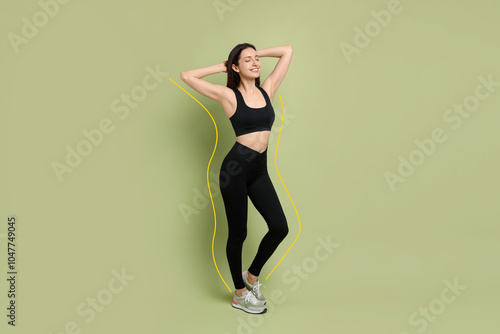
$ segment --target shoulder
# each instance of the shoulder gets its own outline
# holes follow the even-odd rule
[[[273,96],[270,85],[269,81],[266,80],[259,88],[260,88],[265,91],[270,101],[272,102],[273,98]]]
[[[222,91],[222,97],[220,101],[219,101],[223,108],[225,112],[225,113],[229,118],[234,114],[238,104],[237,89],[233,89],[226,86],[225,85]]]
[[[222,100],[230,101],[234,101],[237,93],[235,89],[230,88],[226,86],[222,86],[221,94]]]

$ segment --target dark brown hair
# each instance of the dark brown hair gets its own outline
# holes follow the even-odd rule
[[[227,64],[227,87],[234,89],[238,87],[240,82],[240,78],[239,73],[235,72],[232,67],[232,63],[239,67],[239,58],[242,51],[247,48],[250,47],[256,50],[255,46],[251,44],[247,43],[239,44],[233,48],[228,57]],[[255,85],[260,88],[260,76],[255,79]]]

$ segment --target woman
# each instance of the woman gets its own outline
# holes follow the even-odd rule
[[[249,313],[260,314],[267,311],[265,298],[260,290],[261,285],[258,280],[261,269],[288,233],[287,221],[267,170],[267,148],[271,130],[275,117],[271,102],[289,67],[292,56],[292,47],[288,45],[257,50],[252,44],[244,43],[236,46],[230,53],[227,61],[214,65],[182,72],[181,79],[196,91],[220,103],[231,122],[236,136],[236,142],[222,162],[219,177],[219,184],[223,198],[228,224],[228,237],[226,251],[228,261],[235,290],[231,306]],[[242,247],[247,234],[247,222],[248,202],[247,195],[267,223],[269,230],[260,243],[256,256],[248,270],[242,273]],[[260,57],[280,57],[273,71],[260,86]],[[227,73],[227,86],[212,84],[200,78],[221,72]]]

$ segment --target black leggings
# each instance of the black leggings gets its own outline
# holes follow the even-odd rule
[[[237,142],[232,147],[222,163],[219,176],[219,184],[224,203],[228,224],[228,235],[226,252],[232,278],[236,289],[241,289],[245,287],[242,275],[242,247],[247,235],[247,228],[248,196],[257,210],[263,217],[268,226],[269,230],[260,243],[257,253],[248,271],[258,277],[262,268],[288,233],[287,221],[275,190],[269,176],[267,169],[267,149],[261,153]]]

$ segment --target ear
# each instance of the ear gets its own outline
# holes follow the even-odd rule
[[[238,67],[234,64],[232,64],[232,68],[235,72],[239,72],[239,71]]]

